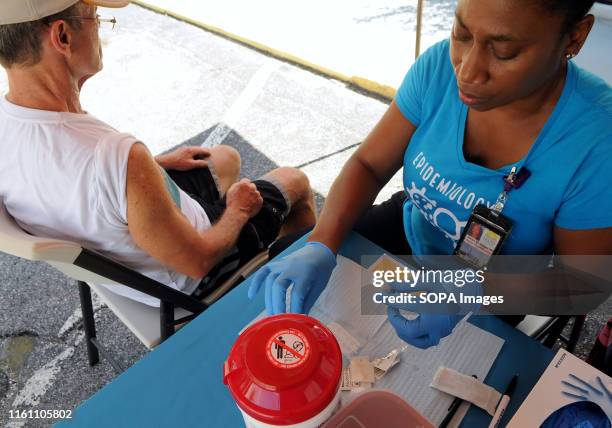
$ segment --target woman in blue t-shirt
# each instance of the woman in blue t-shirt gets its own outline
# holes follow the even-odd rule
[[[310,308],[326,284],[337,261],[335,256],[345,236],[352,228],[393,254],[450,255],[454,252],[475,206],[486,207],[490,214],[504,186],[504,178],[518,171],[532,173],[520,188],[513,185],[502,214],[513,221],[512,231],[502,245],[501,254],[539,255],[612,254],[612,89],[600,79],[574,65],[571,59],[579,53],[593,25],[594,17],[588,13],[594,1],[572,0],[459,0],[450,40],[439,42],[422,55],[410,69],[388,110],[353,156],[349,159],[330,190],[323,212],[305,247],[259,271],[251,284],[251,298],[264,285],[269,313],[285,312],[285,292],[292,283],[291,312],[304,312]],[[452,331],[458,317],[422,315],[414,321],[403,318],[397,309],[389,307],[389,319],[402,339],[421,348],[433,345]],[[404,190],[378,206],[371,206],[381,188],[403,166]]]

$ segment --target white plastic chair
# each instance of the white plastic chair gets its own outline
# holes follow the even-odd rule
[[[532,315],[528,315],[515,327],[521,331],[525,334],[531,337],[535,337],[547,328],[553,320],[553,317]]]
[[[267,252],[261,253],[235,273],[201,301],[151,279],[114,261],[72,242],[33,236],[22,230],[6,210],[3,201],[0,201],[0,251],[32,261],[44,261],[78,282],[89,361],[90,365],[97,364],[101,353],[119,373],[124,370],[97,341],[90,288],[97,294],[100,298],[149,350],[173,334],[176,327],[185,324],[207,308],[268,260]],[[159,309],[118,295],[96,284],[121,284],[160,299],[161,303]]]
[[[516,328],[525,334],[541,342],[547,347],[552,348],[556,345],[558,340],[565,344],[566,349],[570,352],[574,352],[584,325],[586,316],[561,316],[553,317],[547,316],[527,315],[523,321],[518,324]],[[572,318],[573,320],[572,326],[567,337],[562,334],[567,325]]]

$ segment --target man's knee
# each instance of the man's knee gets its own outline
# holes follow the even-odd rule
[[[310,198],[312,193],[309,179],[305,173],[298,169],[290,167],[281,167],[272,171],[269,174],[278,180],[285,189],[287,191],[291,194],[293,193],[296,199],[305,199]]]
[[[239,152],[231,146],[223,145],[218,145],[210,149],[211,153],[210,160],[218,174],[222,174],[226,173],[235,174],[239,174],[241,166],[241,158]]]

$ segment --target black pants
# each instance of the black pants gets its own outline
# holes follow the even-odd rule
[[[193,294],[197,298],[205,297],[234,272],[271,244],[276,239],[290,208],[282,190],[277,185],[265,180],[257,180],[253,182],[263,198],[263,204],[261,210],[243,228],[234,247],[227,256],[210,271]],[[216,223],[224,213],[226,206],[225,198],[220,195],[217,182],[213,172],[208,168],[199,168],[187,171],[167,170],[168,175],[181,189],[202,206],[212,224]]]

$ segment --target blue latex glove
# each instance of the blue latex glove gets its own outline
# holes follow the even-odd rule
[[[311,241],[301,248],[277,261],[268,263],[255,274],[251,282],[248,293],[249,298],[253,299],[263,285],[265,288],[265,303],[268,314],[273,315],[286,312],[286,293],[289,286],[293,284],[291,293],[290,312],[297,313],[308,313],[327,284],[336,264],[336,255],[323,243]]]
[[[422,349],[426,349],[432,346],[438,345],[441,339],[451,334],[454,328],[464,315],[448,315],[426,314],[420,314],[416,319],[410,320],[401,315],[398,308],[389,305],[387,311],[389,321],[400,338],[411,345]]]
[[[587,401],[578,401],[566,405],[558,409],[549,415],[539,428],[611,428],[611,423],[609,419],[599,406],[594,403]]]
[[[598,375],[594,380],[587,382],[573,374],[569,374],[570,381],[563,381],[561,382],[565,387],[562,394],[576,401],[589,401],[598,405],[612,422],[612,393]]]
[[[389,296],[400,292],[453,293],[459,303],[438,303],[434,304],[426,303],[406,303],[400,304],[388,303],[387,313],[389,321],[400,338],[411,345],[423,349],[438,345],[441,339],[451,334],[458,322],[469,312],[477,312],[480,305],[476,304],[461,304],[459,294],[475,296],[482,296],[482,287],[477,284],[472,284],[459,289],[452,284],[442,284],[436,283],[424,284],[420,283],[414,288],[401,283],[390,283],[394,293],[384,293]],[[412,312],[419,315],[414,319],[408,319],[401,314],[400,310]]]

